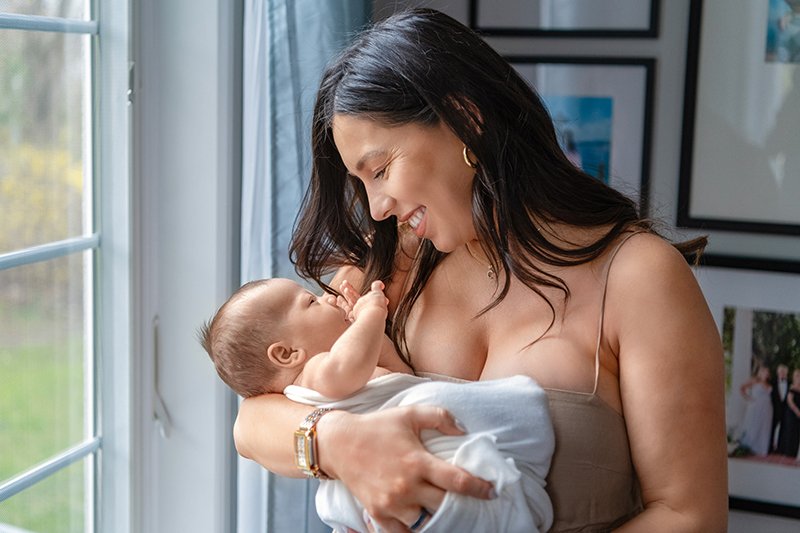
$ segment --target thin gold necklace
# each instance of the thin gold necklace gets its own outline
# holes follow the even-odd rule
[[[494,280],[496,277],[496,272],[492,264],[490,262],[487,267],[487,276],[490,280]],[[485,263],[480,259],[474,254],[469,246],[469,242],[465,242],[465,246],[469,254],[479,263]]]

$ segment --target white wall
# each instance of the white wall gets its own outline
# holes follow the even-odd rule
[[[237,20],[241,2],[225,0],[145,0],[133,3],[135,75],[134,114],[136,265],[136,349],[134,359],[138,415],[135,438],[137,481],[134,499],[135,523],[131,531],[216,533],[232,530],[233,461],[231,429],[235,399],[217,377],[211,363],[195,338],[197,329],[231,293],[238,276],[238,184],[239,87],[235,49],[241,36]],[[171,420],[166,437],[154,419],[156,375],[160,394]],[[158,316],[158,336],[154,338],[153,321]]]

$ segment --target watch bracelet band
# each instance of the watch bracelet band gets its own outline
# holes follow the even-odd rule
[[[306,476],[321,479],[330,479],[320,468],[318,460],[318,451],[316,437],[316,425],[323,415],[332,410],[329,408],[317,408],[306,417],[294,434],[295,462],[297,468],[303,472]]]

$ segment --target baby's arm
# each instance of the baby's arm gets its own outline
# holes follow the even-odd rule
[[[391,339],[384,334],[383,345],[377,365],[378,368],[376,374],[381,375],[388,373],[397,373],[414,374],[413,369],[405,363],[398,353]],[[340,285],[340,291],[342,295],[337,298],[337,304],[347,312],[352,320],[352,315],[353,307],[360,298],[359,294],[348,280],[343,280]],[[377,377],[374,373],[372,377]]]
[[[371,291],[358,299],[352,309],[352,323],[333,345],[329,352],[321,353],[309,359],[295,383],[312,389],[327,397],[335,399],[349,396],[365,385],[372,375],[378,362],[384,343],[384,332],[388,301],[383,292],[383,282],[377,281],[372,284]]]

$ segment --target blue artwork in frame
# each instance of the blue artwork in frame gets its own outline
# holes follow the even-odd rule
[[[542,97],[555,124],[561,146],[565,153],[576,166],[605,183],[609,184],[609,171],[611,164],[613,97],[544,95]]]

